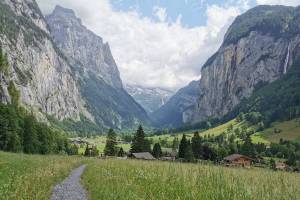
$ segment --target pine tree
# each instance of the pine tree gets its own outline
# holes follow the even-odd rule
[[[186,149],[184,153],[184,160],[187,162],[192,162],[194,161],[194,157],[191,144],[189,140],[188,139]]]
[[[118,157],[124,157],[125,153],[122,147],[121,147],[118,153]]]
[[[176,151],[178,149],[179,141],[177,137],[175,137],[172,144],[172,151]]]
[[[193,137],[192,140],[192,149],[194,156],[196,159],[200,159],[202,155],[202,140],[199,134],[199,132],[195,132]]]
[[[241,148],[241,153],[248,156],[253,157],[255,157],[256,153],[255,151],[254,144],[253,144],[250,136],[248,135],[245,140],[244,143]]]
[[[161,147],[159,143],[156,143],[153,148],[152,154],[153,154],[155,158],[160,158],[162,156],[162,152]]]
[[[131,146],[131,150],[129,151],[133,153],[142,152],[151,152],[151,145],[149,141],[145,139],[145,134],[143,129],[141,125],[140,125],[137,131],[135,136],[134,137]]]
[[[106,145],[104,150],[104,154],[107,156],[116,156],[117,152],[117,136],[113,129],[110,129],[107,135]]]
[[[188,144],[188,140],[187,142],[186,136],[184,133],[183,136],[180,142],[179,149],[178,157],[181,158],[185,158],[185,154],[187,150]]]
[[[34,154],[38,153],[39,142],[38,139],[35,124],[35,119],[33,116],[29,116],[25,118],[24,125],[24,133],[23,137],[24,145],[24,151],[25,153]]]

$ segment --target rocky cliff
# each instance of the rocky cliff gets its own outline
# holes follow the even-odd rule
[[[11,95],[8,86],[14,84],[17,89],[20,93],[20,104],[32,111],[42,119],[45,119],[43,112],[51,115],[60,120],[71,118],[76,121],[80,119],[80,113],[91,119],[91,115],[86,111],[84,102],[77,87],[71,71],[71,67],[65,58],[56,47],[51,39],[50,32],[42,14],[34,0],[1,0],[0,5],[0,44],[7,57],[9,64],[9,68],[7,73],[1,73],[1,78],[0,82],[1,88],[1,96],[2,102],[9,103],[11,100]]]
[[[203,67],[201,72],[202,76],[199,87],[199,95],[196,105],[192,108],[187,110],[188,115],[184,122],[197,122],[205,120],[209,118],[220,118],[233,109],[242,99],[250,97],[254,90],[265,84],[272,82],[283,76],[294,62],[300,56],[300,8],[287,7],[281,6],[260,6],[250,10],[236,19],[229,29],[224,38],[224,42],[216,54],[211,57]]]
[[[129,128],[137,125],[140,123],[148,123],[148,117],[144,109],[124,90],[118,69],[111,52],[108,43],[104,43],[102,38],[98,36],[86,28],[72,10],[57,6],[53,12],[53,13],[46,17],[48,23],[55,42],[55,43],[66,56],[68,60],[72,65],[72,69],[80,86],[80,90],[82,95],[88,104],[88,109],[95,117],[96,122],[103,127],[124,128]]]
[[[199,82],[197,81],[193,81],[187,86],[179,90],[175,95],[171,97],[169,101],[167,102],[156,111],[150,114],[151,119],[153,120],[155,125],[161,127],[178,127],[182,125],[185,120],[186,122],[186,118],[189,118],[190,113],[186,111],[195,104],[197,99]]]

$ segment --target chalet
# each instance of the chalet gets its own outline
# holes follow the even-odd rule
[[[131,153],[130,157],[132,158],[144,160],[155,160],[155,159],[152,155],[151,153],[147,152],[143,152],[139,153]]]
[[[284,170],[288,168],[288,167],[285,163],[281,162],[277,162],[275,165],[275,169],[278,170]]]
[[[252,163],[252,159],[246,156],[238,154],[233,154],[224,158],[224,163],[225,161],[226,166],[238,166],[245,167],[249,168],[250,167]]]
[[[168,161],[175,161],[176,160],[177,152],[175,151],[170,151],[172,152],[168,152],[167,151],[166,156],[162,157],[161,160]]]

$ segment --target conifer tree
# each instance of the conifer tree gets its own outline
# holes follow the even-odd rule
[[[106,145],[104,150],[104,154],[107,156],[116,156],[117,154],[117,136],[113,129],[110,129],[107,135]]]
[[[187,162],[192,162],[194,161],[194,157],[191,144],[189,140],[188,139],[186,149],[184,153],[184,160]]]
[[[162,152],[161,147],[159,143],[156,143],[153,148],[153,149],[152,153],[155,158],[160,158],[162,156]]]
[[[184,133],[183,136],[180,142],[179,149],[178,157],[181,158],[185,158],[185,154],[187,150],[188,144],[188,140],[187,142],[186,136]]]
[[[122,147],[121,147],[118,153],[118,157],[124,157],[125,153]]]
[[[175,137],[172,144],[172,150],[175,151],[178,149],[179,142],[177,137]]]
[[[33,154],[38,153],[38,148],[39,144],[38,140],[37,133],[35,125],[35,119],[33,116],[29,116],[25,118],[24,125],[24,133],[23,137],[24,145],[24,152],[26,153]]]
[[[151,152],[151,145],[149,141],[145,139],[145,134],[143,129],[141,125],[140,125],[137,131],[135,136],[134,137],[131,146],[131,150],[129,151],[133,153],[142,152]]]
[[[199,134],[199,132],[195,132],[193,137],[192,140],[192,144],[191,144],[194,157],[197,159],[200,159],[202,155],[202,140]]]

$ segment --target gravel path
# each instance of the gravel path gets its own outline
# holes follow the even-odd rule
[[[80,182],[81,176],[85,169],[86,165],[83,165],[78,168],[72,171],[70,175],[61,183],[56,186],[55,187],[52,194],[51,200],[87,200],[87,194],[85,190],[81,185]]]

